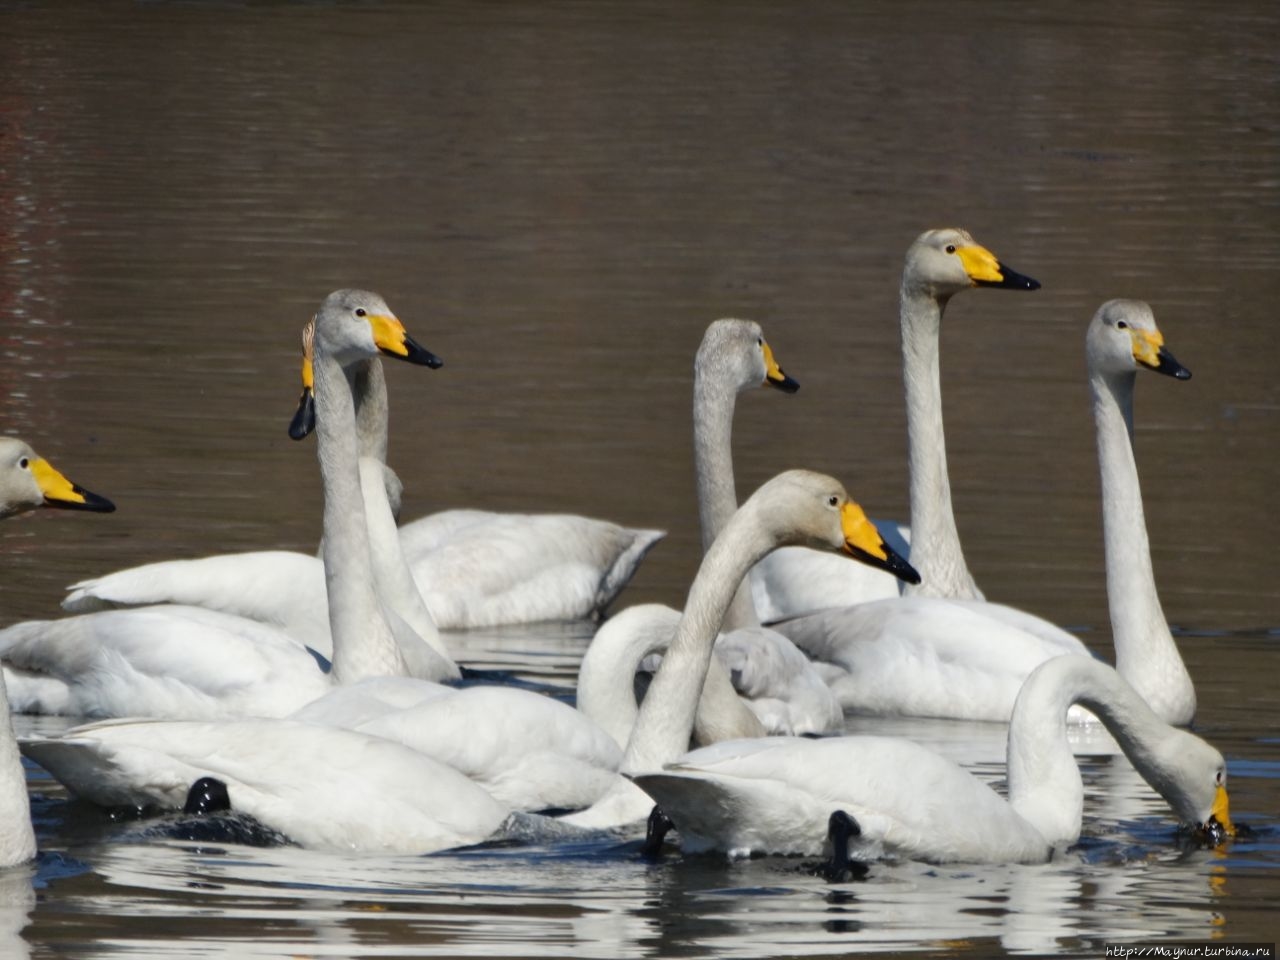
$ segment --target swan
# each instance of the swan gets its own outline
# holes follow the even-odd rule
[[[32,449],[27,443],[12,437],[0,437],[0,519],[6,519],[40,508],[62,508],[111,513],[115,508],[111,501],[72,482]],[[31,819],[26,781],[11,721],[6,688],[0,676],[0,869],[26,862],[35,857],[36,845]]]
[[[964,230],[950,228],[926,231],[913,242],[906,253],[900,292],[900,320],[907,409],[911,528],[888,521],[876,521],[883,535],[901,551],[909,538],[911,563],[921,574],[921,584],[912,587],[874,570],[849,570],[826,555],[790,548],[773,553],[752,574],[752,589],[757,610],[767,623],[826,609],[900,594],[975,599],[984,599],[965,562],[953,513],[944,442],[939,369],[939,342],[942,314],[951,296],[975,286],[1035,291],[1041,284],[1008,268]]]
[[[24,739],[21,749],[79,797],[100,804],[183,808],[191,784],[210,775],[226,783],[232,807],[303,845],[408,852],[480,840],[500,827],[507,807],[456,770],[392,740],[355,731],[337,730],[296,719],[258,719],[214,722],[168,721],[107,721],[71,730],[59,737]],[[693,588],[676,638],[654,683],[660,689],[663,677],[688,667],[685,632],[707,632],[707,660],[718,623],[750,564],[775,542],[820,542],[843,548],[857,559],[913,574],[906,562],[886,547],[861,510],[833,479],[802,471],[788,471],[768,483],[750,498],[707,555]],[[671,755],[678,756],[687,746],[707,661],[702,662],[694,684],[650,693],[628,751],[643,732],[673,739],[666,704],[678,710],[685,698],[683,744]],[[411,816],[406,807],[420,793],[411,821],[448,817],[451,824],[474,805],[474,817],[424,840],[424,830],[397,831],[394,818]],[[642,803],[637,816],[643,819],[651,805],[642,793],[622,777],[612,776],[606,797],[625,788]],[[446,733],[465,753],[479,732],[460,722]],[[425,700],[418,707],[449,706],[470,690]],[[397,680],[399,691],[373,691],[373,696],[405,696],[407,684]],[[491,716],[507,709],[495,699],[489,707]],[[499,716],[499,730],[520,726]],[[497,696],[513,691],[476,687]]]
[[[655,770],[685,753],[694,734],[695,722],[719,629],[746,574],[761,557],[781,545],[798,544],[837,549],[862,562],[888,570],[908,580],[919,576],[888,544],[836,480],[810,471],[792,470],[778,475],[758,489],[735,513],[705,553],[661,665],[632,724],[621,769],[624,774]],[[629,780],[620,778],[593,807],[563,818],[573,825],[595,828],[615,827],[645,819],[653,803]]]
[[[832,682],[845,709],[861,713],[1007,721],[1024,678],[1042,661],[1058,655],[1092,656],[1078,639],[1043,620],[1002,605],[981,601],[957,601],[926,597],[902,597],[820,612],[775,626],[811,656],[841,668]],[[1140,301],[1112,300],[1099,307],[1086,332],[1086,353],[1101,468],[1105,558],[1117,669],[1167,723],[1188,724],[1196,712],[1194,687],[1166,623],[1157,598],[1131,440],[1133,386],[1140,367],[1185,380],[1191,375],[1168,351],[1149,307]],[[1088,713],[1075,711],[1073,719],[1088,720]]]
[[[663,531],[627,528],[607,521],[566,514],[507,514],[456,508],[427,516],[372,537],[375,546],[396,537],[434,625],[429,630],[477,628],[509,624],[599,617],[631,578],[648,551],[664,536]],[[324,611],[324,570],[318,557],[275,549],[146,564],[74,583],[62,603],[65,610],[78,612],[161,603],[180,603],[222,611],[277,626],[327,657],[332,644]],[[368,514],[382,513],[381,501],[388,498],[397,514],[401,484],[386,463],[388,401],[381,361],[369,357],[352,378],[360,442],[362,483]],[[312,323],[304,331],[303,390],[289,435],[300,440],[315,428],[310,348]]]
[[[394,557],[370,550],[369,526],[391,525],[390,508],[382,498],[382,515],[364,512],[358,454],[349,377],[365,359],[380,352],[431,367],[441,362],[410,339],[382,299],[364,291],[336,291],[323,302],[317,323],[316,406],[331,419],[320,423],[319,459],[325,492],[324,562],[331,633],[343,641],[333,646],[332,670],[325,674],[313,653],[284,633],[245,618],[190,606],[164,606],[98,612],[52,621],[29,622],[0,630],[0,646],[14,710],[95,716],[154,716],[189,719],[234,716],[283,716],[335,686],[369,676],[409,674],[437,679],[457,677],[457,666],[416,627],[431,628],[429,614],[398,605],[387,621],[375,589],[373,566],[376,560],[387,578],[395,574]]]
[[[723,742],[692,752],[658,770],[636,774],[635,781],[675,824],[686,851],[717,850],[736,856],[758,853],[821,854],[833,808],[855,819],[861,835],[850,839],[851,852],[860,861],[888,857],[942,862],[1043,863],[1080,839],[1084,786],[1067,737],[1066,715],[1070,704],[1081,704],[1099,716],[1144,779],[1162,796],[1182,823],[1195,826],[1215,841],[1232,834],[1223,755],[1199,737],[1163,722],[1111,666],[1087,658],[1064,656],[1044,662],[1031,673],[1017,699],[1010,724],[1007,748],[1008,800],[961,767],[911,741],[887,737],[855,736],[822,739],[780,738]]]
[[[821,732],[838,727],[844,720],[840,705],[818,672],[788,639],[759,625],[745,583],[737,590],[724,622],[700,706],[695,738],[700,742],[770,733]],[[789,394],[798,390],[800,385],[780,368],[759,324],[746,319],[724,318],[709,323],[695,357],[693,416],[695,475],[703,548],[707,549],[738,507],[732,459],[732,429],[737,395],[764,385]],[[660,605],[647,604],[631,608],[605,622],[593,638],[580,667],[578,706],[612,732],[619,743],[625,744],[637,711],[632,684],[633,675],[649,655],[663,651],[679,620],[679,612]]]

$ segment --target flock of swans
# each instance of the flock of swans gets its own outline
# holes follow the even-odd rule
[[[794,392],[757,323],[735,319],[711,323],[695,360],[694,419],[696,482],[704,555],[682,611],[647,603],[605,618],[581,663],[576,706],[512,686],[452,686],[459,673],[441,629],[600,616],[662,534],[574,516],[449,511],[397,527],[401,482],[386,464],[388,400],[382,358],[440,367],[376,294],[351,289],[330,293],[304,333],[303,394],[290,434],[315,433],[325,501],[320,556],[274,551],[153,564],[75,583],[63,605],[73,615],[1,629],[0,867],[28,860],[35,851],[20,753],[41,765],[78,797],[106,806],[207,809],[209,795],[297,844],[346,851],[421,854],[484,841],[531,824],[553,836],[642,827],[656,802],[687,850],[811,855],[836,839],[838,863],[891,857],[980,862],[1043,862],[1080,838],[1084,792],[1067,725],[1101,723],[1178,819],[1213,843],[1232,833],[1222,754],[1187,730],[1197,701],[1156,595],[1132,443],[1132,393],[1140,369],[1189,378],[1168,350],[1147,304],[1116,299],[1102,305],[1087,329],[1086,348],[1102,478],[1105,559],[1116,668],[1099,661],[1075,637],[1041,618],[985,599],[965,564],[952,510],[941,413],[938,333],[949,297],[973,287],[1037,289],[960,229],[926,231],[906,253],[900,315],[908,418],[911,526],[870,520],[835,478],[797,469],[780,474],[739,503],[730,447],[736,395],[763,385]],[[836,735],[847,712],[1007,722],[1007,799],[949,760],[902,738]],[[22,442],[0,438],[0,518],[46,506],[111,511],[110,502],[71,483]],[[93,718],[61,735],[15,739],[9,710]],[[660,657],[645,696],[637,703],[636,673]]]

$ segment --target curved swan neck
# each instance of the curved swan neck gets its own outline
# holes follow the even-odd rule
[[[0,869],[26,862],[36,855],[36,845],[31,820],[26,780],[10,717],[9,704],[2,674],[0,674]]]
[[[318,348],[314,360],[317,448],[324,491],[324,535],[322,547],[333,647],[333,678],[340,683],[348,683],[369,676],[407,674],[406,665],[382,612],[374,588],[371,556],[360,482],[352,386],[339,362]]]
[[[700,350],[695,367],[694,406],[694,455],[702,543],[704,554],[738,509],[732,458],[732,427],[737,391],[707,370],[707,362]],[[759,625],[747,584],[740,583],[725,618],[724,630]]]
[[[1173,804],[1171,788],[1175,780],[1172,765],[1185,750],[1181,740],[1192,736],[1164,723],[1112,668],[1088,658],[1065,656],[1053,659],[1035,670],[1025,683],[1015,703],[1008,736],[1007,772],[1009,804],[1054,846],[1065,846],[1079,838],[1083,805],[1083,782],[1067,738],[1066,713],[1070,706],[1078,703],[1097,715],[1141,775]]]
[[[653,770],[688,751],[698,702],[708,671],[716,637],[737,588],[749,569],[779,543],[763,523],[763,511],[755,499],[747,501],[721,532],[705,555],[692,585],[677,630],[642,705],[623,760],[622,772],[631,773]]]
[[[1095,371],[1090,375],[1101,477],[1105,558],[1109,607],[1117,669],[1157,713],[1168,723],[1188,724],[1194,716],[1196,701],[1193,683],[1170,632],[1157,594],[1133,444],[1133,395],[1136,372],[1109,375]]]
[[[635,700],[634,678],[644,658],[654,653],[665,653],[681,615],[675,611],[660,604],[645,604],[628,608],[610,619],[598,630],[581,662],[576,693],[577,708],[612,736],[619,745],[625,747],[634,728],[639,710]]]
[[[920,585],[904,587],[904,594],[976,599],[983,598],[966,565],[953,512],[944,439],[939,360],[939,337],[944,304],[933,293],[913,285],[904,274],[900,312],[909,455],[912,546],[910,560],[922,577]]]

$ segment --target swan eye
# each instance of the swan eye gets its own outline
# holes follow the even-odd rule
[[[1215,779],[1215,783],[1218,785],[1222,785],[1224,780],[1224,770],[1219,769],[1216,774]]]
[[[763,347],[764,345],[764,341],[762,337],[758,337],[760,338],[757,338],[757,345]]]
[[[355,311],[355,315],[359,317],[366,317],[366,312],[364,308],[357,308]]]
[[[1128,325],[1125,321],[1121,320],[1116,323],[1117,329],[1122,329],[1120,330],[1128,329]]]
[[[837,495],[831,495],[828,499],[829,506],[833,507],[837,507],[839,504],[839,499]]]
[[[945,249],[948,254],[955,254],[956,250],[956,246],[953,244],[948,244]]]
[[[22,457],[19,462],[20,469],[29,469],[29,458],[25,457]]]

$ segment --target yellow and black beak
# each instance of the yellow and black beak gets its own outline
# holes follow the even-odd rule
[[[30,470],[44,497],[44,507],[83,510],[97,512],[114,512],[115,506],[110,500],[93,493],[71,482],[43,458],[33,458],[30,462]]]
[[[977,286],[1019,290],[1035,290],[1041,288],[1039,281],[1016,272],[1004,265],[988,249],[976,244],[957,247],[956,251],[972,284]]]
[[[316,423],[314,392],[313,358],[315,323],[314,317],[304,328],[302,335],[303,349],[303,357],[301,371],[302,389],[297,408],[288,429],[289,436],[295,440],[301,440],[314,431]]]
[[[874,567],[888,571],[899,579],[910,584],[920,584],[921,578],[917,571],[900,555],[890,547],[859,505],[852,501],[847,501],[841,509],[842,528],[845,540],[843,550],[855,559]]]
[[[777,363],[770,347],[767,342],[760,342],[766,368],[766,374],[765,385],[779,389],[785,393],[794,394],[801,387],[798,382],[785,374]]]
[[[1182,380],[1191,379],[1191,372],[1179,363],[1165,347],[1162,334],[1157,330],[1139,330],[1131,328],[1130,331],[1133,342],[1133,353],[1135,361],[1141,365],[1160,373]]]
[[[389,356],[438,370],[443,364],[443,360],[417,343],[409,336],[400,320],[390,314],[370,314],[367,318],[373,330],[375,344],[381,352]]]

